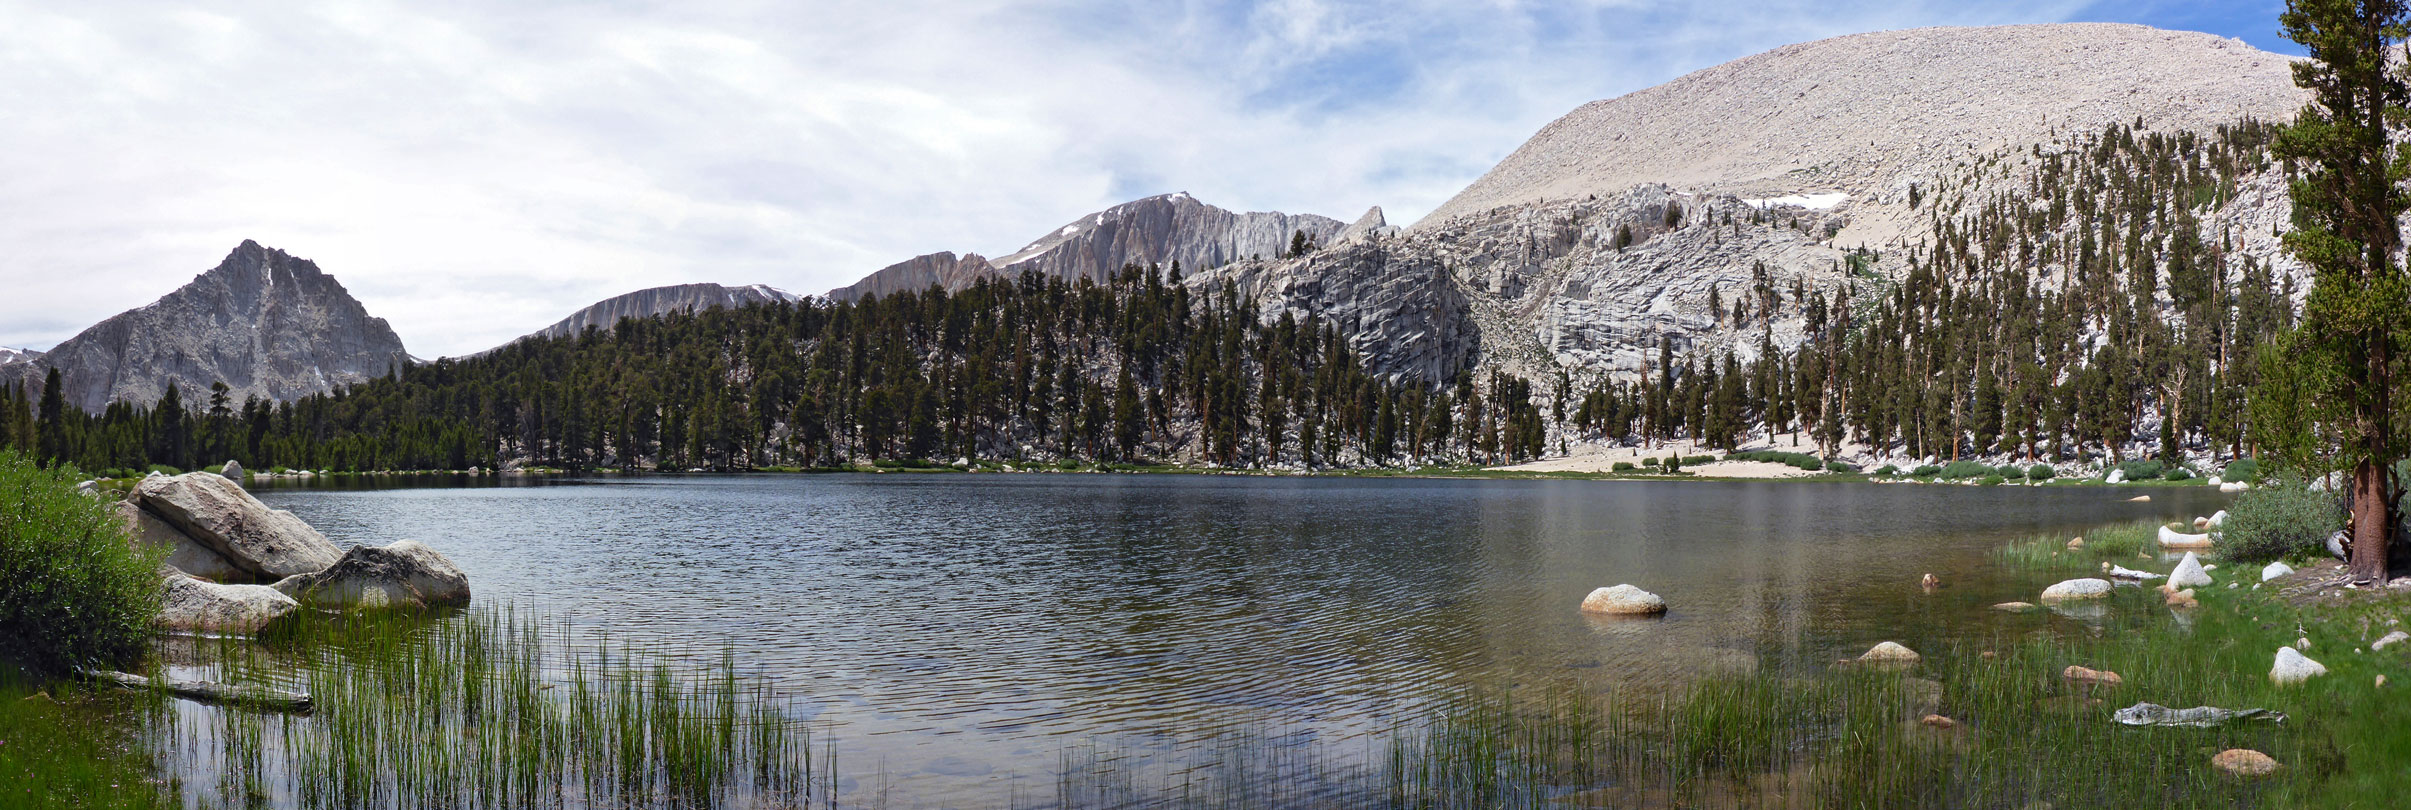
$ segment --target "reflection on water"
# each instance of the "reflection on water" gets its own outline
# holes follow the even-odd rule
[[[733,641],[739,656],[810,696],[858,790],[898,803],[957,802],[1046,786],[1068,749],[1097,742],[1166,752],[1213,728],[1275,726],[1308,739],[1343,740],[1378,733],[1446,684],[1572,684],[1587,691],[1662,689],[1704,671],[1817,666],[1884,640],[1935,644],[1986,602],[2021,597],[2025,583],[2003,581],[1984,552],[2014,535],[2147,517],[2188,518],[2215,510],[2220,497],[2204,488],[2155,490],[2152,503],[2129,503],[2106,489],[1729,482],[1504,481],[1088,475],[846,475],[838,476],[606,477],[521,486],[370,489],[262,488],[262,500],[292,510],[342,543],[428,542],[468,570],[480,600],[514,601],[623,633]],[[1628,582],[1666,597],[1671,609],[1661,618],[1613,620],[1574,609],[1590,588]],[[1934,595],[1916,587],[1927,571],[1945,582]]]

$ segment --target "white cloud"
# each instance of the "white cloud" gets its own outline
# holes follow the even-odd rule
[[[1435,206],[1549,120],[1575,106],[1785,42],[1907,24],[2057,20],[2074,7],[1802,3],[1569,4],[1275,0],[1266,3],[856,2],[623,5],[354,2],[180,6],[102,3],[46,8],[0,1],[0,240],[0,345],[46,346],[101,318],[165,294],[246,237],[319,261],[426,357],[475,351],[537,328],[593,300],[645,286],[705,280],[823,291],[891,262],[937,249],[1001,254],[1080,214],[1134,196],[1182,189],[1227,208],[1318,212],[1347,220],[1376,203],[1402,223]]]

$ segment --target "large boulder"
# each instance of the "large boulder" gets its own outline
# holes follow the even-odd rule
[[[171,575],[165,580],[166,596],[161,614],[156,621],[157,626],[168,631],[249,634],[298,608],[298,603],[287,595],[265,585],[230,585],[211,583],[181,575]]]
[[[164,564],[180,573],[219,583],[239,583],[255,580],[253,574],[234,565],[212,549],[198,542],[177,528],[130,501],[120,501],[116,507],[117,513],[138,543],[164,550],[166,554]]]
[[[1661,597],[1628,584],[1620,584],[1616,586],[1595,589],[1581,602],[1581,609],[1586,612],[1620,615],[1648,615],[1665,613],[1667,607]]]
[[[2169,587],[2177,589],[2207,586],[2214,583],[2194,552],[2187,551],[2169,577],[2167,583]]]
[[[213,473],[198,472],[175,476],[158,476],[142,479],[128,495],[130,500],[219,554],[236,567],[269,581],[324,570],[341,558],[341,552],[323,535],[287,511],[270,509],[229,479]]]
[[[382,547],[362,546],[352,548],[326,570],[285,578],[271,587],[311,606],[332,609],[418,608],[467,605],[472,594],[466,575],[447,557],[416,541],[402,541]]]
[[[2096,578],[2082,578],[2063,581],[2048,587],[2040,594],[2040,599],[2045,602],[2051,602],[2067,600],[2103,598],[2109,595],[2114,586],[2107,580]]]
[[[2280,561],[2267,564],[2262,570],[2261,574],[2263,582],[2294,573],[2294,569]]]
[[[247,477],[245,470],[236,460],[229,460],[222,466],[222,476],[240,485]]]

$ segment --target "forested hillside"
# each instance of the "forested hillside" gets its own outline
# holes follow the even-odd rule
[[[877,459],[1176,462],[1233,466],[1384,464],[1443,458],[1503,462],[1541,451],[1542,417],[1519,385],[1501,381],[1502,399],[1370,378],[1324,323],[1283,318],[1267,325],[1232,298],[1178,284],[1179,271],[1132,267],[1102,285],[1025,275],[1014,281],[984,280],[958,295],[935,291],[844,303],[767,304],[625,321],[615,330],[522,341],[480,357],[436,362],[332,394],[283,403],[228,401],[221,392],[188,407],[181,391],[150,409],[122,403],[90,416],[22,389],[6,393],[7,441],[96,470],[241,461],[250,469],[457,469],[517,462],[570,468],[727,469],[830,466]]]
[[[2292,277],[2233,249],[2240,235],[2203,221],[2247,181],[2273,170],[2267,152],[2276,127],[2245,121],[2206,137],[2116,125],[2060,152],[2032,151],[2035,168],[2018,189],[1978,180],[1999,176],[2003,155],[1979,163],[1949,186],[1919,190],[1929,230],[1921,244],[1892,256],[1856,251],[1842,287],[1818,290],[1759,271],[1757,284],[1719,295],[1717,318],[1733,327],[1764,326],[1787,307],[1806,314],[1809,337],[1799,346],[1779,346],[1763,336],[1754,357],[1661,355],[1648,379],[1601,381],[1586,392],[1574,416],[1577,437],[1669,439],[1687,436],[1728,448],[1779,432],[1805,431],[1831,456],[1853,443],[1875,457],[2005,456],[2051,461],[2100,456],[2249,453],[2256,442],[2300,433],[2299,404],[2264,394],[2259,414],[2246,403],[2268,374],[2288,374],[2283,353],[2261,359],[2292,325],[2296,309]]]

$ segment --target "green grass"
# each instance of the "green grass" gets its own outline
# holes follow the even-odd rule
[[[140,729],[153,720],[165,701],[149,697],[90,691],[70,683],[42,684],[40,679],[0,667],[0,807],[31,807],[104,810],[162,808],[182,806],[174,786],[157,780],[148,751],[142,750]]]

